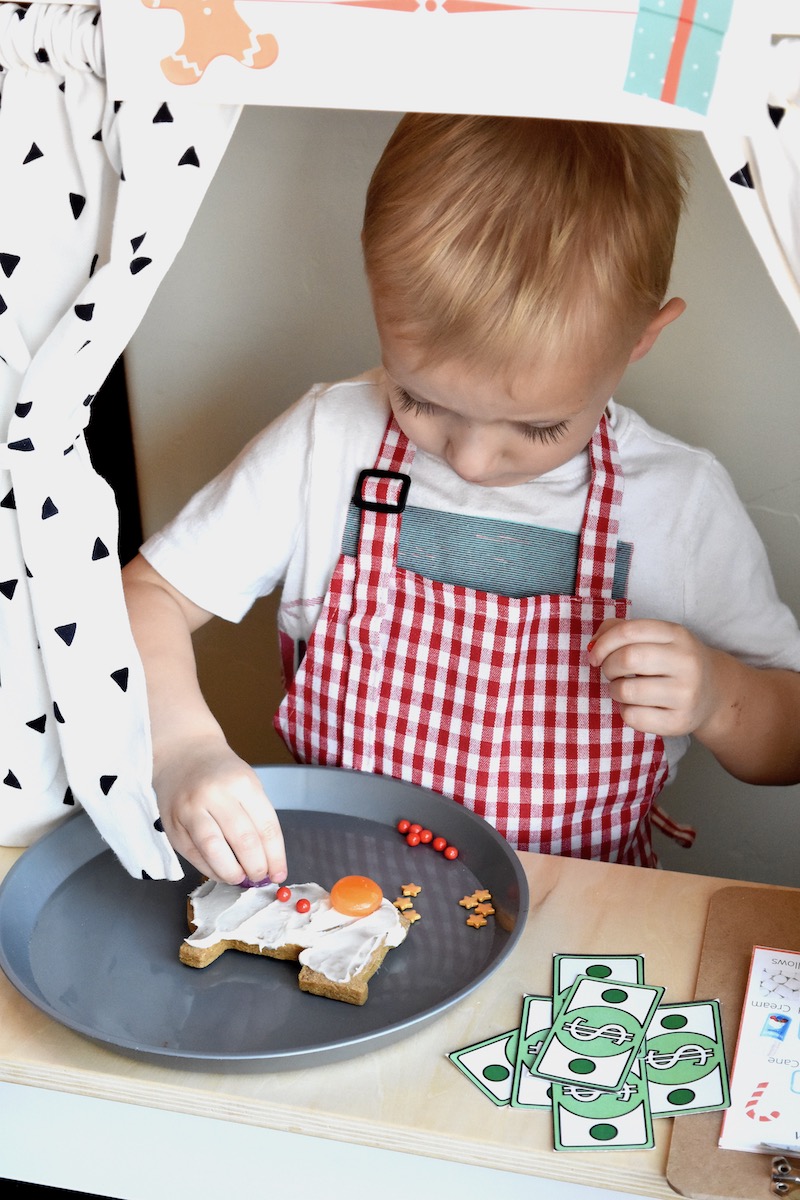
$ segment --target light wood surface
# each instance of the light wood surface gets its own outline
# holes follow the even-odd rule
[[[753,946],[763,945],[795,952],[800,951],[800,889],[755,889],[736,886],[720,890],[711,898],[696,991],[720,999],[724,1040],[729,1064],[733,1064],[742,1007],[745,996]],[[720,1149],[716,1143],[720,1123],[712,1113],[676,1120],[667,1166],[667,1179],[678,1193],[701,1200],[747,1200],[764,1192],[768,1180],[771,1156]]]
[[[508,959],[485,984],[438,1019],[399,1043],[344,1062],[295,1072],[225,1075],[154,1066],[108,1051],[42,1015],[0,975],[0,1080],[379,1147],[655,1197],[674,1197],[665,1177],[672,1120],[656,1121],[657,1146],[652,1151],[555,1154],[549,1114],[495,1107],[446,1060],[447,1053],[517,1025],[524,992],[547,993],[550,989],[552,956],[556,953],[643,953],[648,981],[666,986],[665,1002],[677,1002],[694,997],[709,899],[731,881],[522,853],[531,892],[531,910],[524,934]],[[20,852],[0,849],[0,878]]]

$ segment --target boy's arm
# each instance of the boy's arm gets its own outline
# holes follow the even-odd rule
[[[722,651],[707,646],[680,625],[654,620],[605,621],[587,648],[591,664],[602,669],[625,722],[636,729],[666,736],[694,735],[733,776],[751,784],[792,784],[800,781],[800,674],[789,670],[751,667]]]
[[[153,749],[153,781],[163,825],[173,847],[203,873],[230,883],[240,883],[245,875],[256,882],[268,875],[277,883],[286,878],[285,852],[278,819],[253,770],[232,751],[199,689],[191,634],[212,617],[171,586],[140,554],[123,570],[123,583],[132,628],[146,676]]]
[[[764,784],[794,784],[800,782],[800,674],[789,670],[751,667],[721,651],[709,650],[714,660],[714,671],[722,701],[706,722],[694,731],[694,736],[707,747],[732,775],[746,782]]]

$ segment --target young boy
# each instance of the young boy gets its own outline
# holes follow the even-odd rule
[[[252,442],[125,570],[127,601],[148,680],[154,752],[154,783],[166,832],[175,848],[202,871],[229,882],[287,875],[278,818],[250,768],[233,753],[198,690],[190,634],[214,614],[238,621],[257,598],[281,584],[280,635],[289,689],[275,722],[296,758],[407,778],[464,802],[491,821],[519,848],[653,865],[649,822],[666,823],[652,804],[694,734],[735,777],[759,783],[800,781],[800,630],[774,590],[764,550],[726,475],[711,455],[659,433],[611,398],[628,364],[645,355],[685,304],[666,295],[685,183],[682,160],[668,132],[618,126],[524,119],[423,115],[403,118],[382,157],[369,188],[363,234],[365,262],[382,349],[383,368],[339,385],[317,387]]]

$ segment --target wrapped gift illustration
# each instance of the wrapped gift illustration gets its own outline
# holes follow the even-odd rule
[[[700,113],[707,113],[714,87],[723,41],[731,16],[733,0],[642,0],[632,41],[629,68],[624,87],[627,91],[684,107]]]

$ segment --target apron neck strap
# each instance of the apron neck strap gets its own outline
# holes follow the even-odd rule
[[[591,470],[591,477],[582,526],[576,577],[575,596],[612,599],[621,502],[623,493],[623,480],[616,443],[608,426],[607,413],[603,413],[588,448]]]
[[[400,473],[410,467],[414,457],[415,449],[397,423],[393,415],[391,415],[385,430],[380,449],[375,464],[375,469]]]

